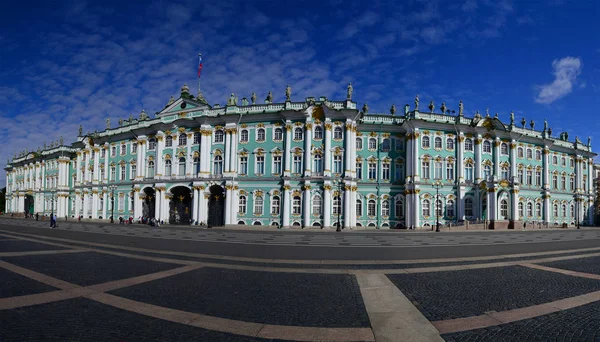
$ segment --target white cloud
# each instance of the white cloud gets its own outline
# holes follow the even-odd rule
[[[535,100],[538,103],[549,104],[565,96],[571,92],[578,75],[581,73],[582,65],[580,58],[570,57],[565,57],[559,60],[554,60],[552,64],[554,71],[553,73],[555,77],[553,82],[539,87],[539,92]]]

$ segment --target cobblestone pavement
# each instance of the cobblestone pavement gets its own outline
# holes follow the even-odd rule
[[[376,261],[252,259],[170,251],[174,242],[170,234],[199,234],[207,231],[165,230],[170,236],[154,238],[153,245],[161,248],[139,247],[151,230],[145,227],[100,227],[102,242],[67,238],[83,233],[65,230],[57,239],[55,230],[5,230],[0,223],[0,341],[40,341],[44,340],[93,341],[279,341],[292,340],[315,341],[549,341],[600,341],[600,243],[585,249],[543,252],[525,255],[446,259]],[[569,240],[595,231],[547,232],[541,233],[465,234],[464,238],[495,241],[494,236],[538,241],[538,235]],[[264,237],[277,245],[277,237],[300,236],[314,244],[328,235],[278,232]],[[346,235],[361,242],[396,235],[382,233]],[[138,236],[129,236],[126,244],[112,244],[127,229],[139,232]],[[94,230],[94,225],[72,224],[83,230]],[[410,234],[413,239],[436,238]],[[225,238],[243,239],[240,232],[238,238],[224,234]],[[189,239],[188,245],[203,243]]]

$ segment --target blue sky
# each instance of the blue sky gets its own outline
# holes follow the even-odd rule
[[[399,109],[419,94],[423,105],[434,99],[437,108],[443,102],[454,110],[463,99],[467,116],[488,108],[506,122],[512,109],[518,119],[535,120],[539,129],[546,117],[555,135],[564,130],[584,141],[589,137],[600,144],[600,121],[596,113],[600,105],[600,24],[597,19],[600,8],[599,1],[510,1],[506,0],[424,1],[242,1],[194,1],[187,2],[46,2],[10,2],[3,5],[0,20],[0,164],[4,166],[8,156],[27,147],[31,150],[63,135],[68,142],[75,138],[80,123],[86,131],[103,130],[108,116],[113,124],[145,109],[149,114],[161,110],[171,95],[177,96],[184,82],[196,93],[197,52],[203,53],[202,90],[209,102],[224,104],[232,91],[240,98],[256,92],[261,101],[271,89],[277,101],[284,101],[286,83],[292,86],[292,100],[301,100],[308,96],[344,97],[347,81],[353,81],[355,102],[368,104],[371,112],[387,112],[393,102]],[[0,187],[5,184],[3,171],[0,175]]]

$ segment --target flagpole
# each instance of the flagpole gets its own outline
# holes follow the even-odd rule
[[[202,61],[201,53],[198,53],[198,71],[197,75],[198,87],[198,94],[196,100],[199,102],[206,104],[208,104],[201,91],[200,84],[200,75],[201,71]]]
[[[200,75],[198,72],[197,76],[198,88],[198,94],[201,94],[200,85]],[[198,60],[200,64],[201,57],[201,53],[198,54]]]

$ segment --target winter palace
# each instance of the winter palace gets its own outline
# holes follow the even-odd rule
[[[56,142],[37,150],[17,154],[7,165],[7,211],[19,215],[35,213],[106,220],[110,217],[156,218],[166,224],[247,225],[265,225],[284,228],[290,227],[353,228],[357,227],[430,229],[436,223],[457,225],[480,222],[490,229],[519,228],[528,223],[567,224],[593,224],[593,156],[590,142],[570,141],[566,132],[555,137],[545,121],[541,130],[524,119],[516,123],[512,112],[507,124],[488,112],[465,116],[462,100],[453,111],[443,103],[436,109],[432,100],[424,109],[416,96],[413,106],[405,105],[398,114],[393,105],[389,113],[370,113],[366,104],[359,109],[352,98],[353,88],[349,83],[346,98],[341,101],[310,97],[302,101],[292,101],[290,87],[285,88],[285,101],[275,104],[271,91],[262,103],[258,103],[256,93],[239,101],[232,93],[226,105],[209,105],[200,92],[194,97],[184,85],[178,99],[171,97],[165,107],[152,118],[143,111],[139,117],[120,120],[116,128],[107,119],[105,131],[83,134],[81,127],[75,143]]]

